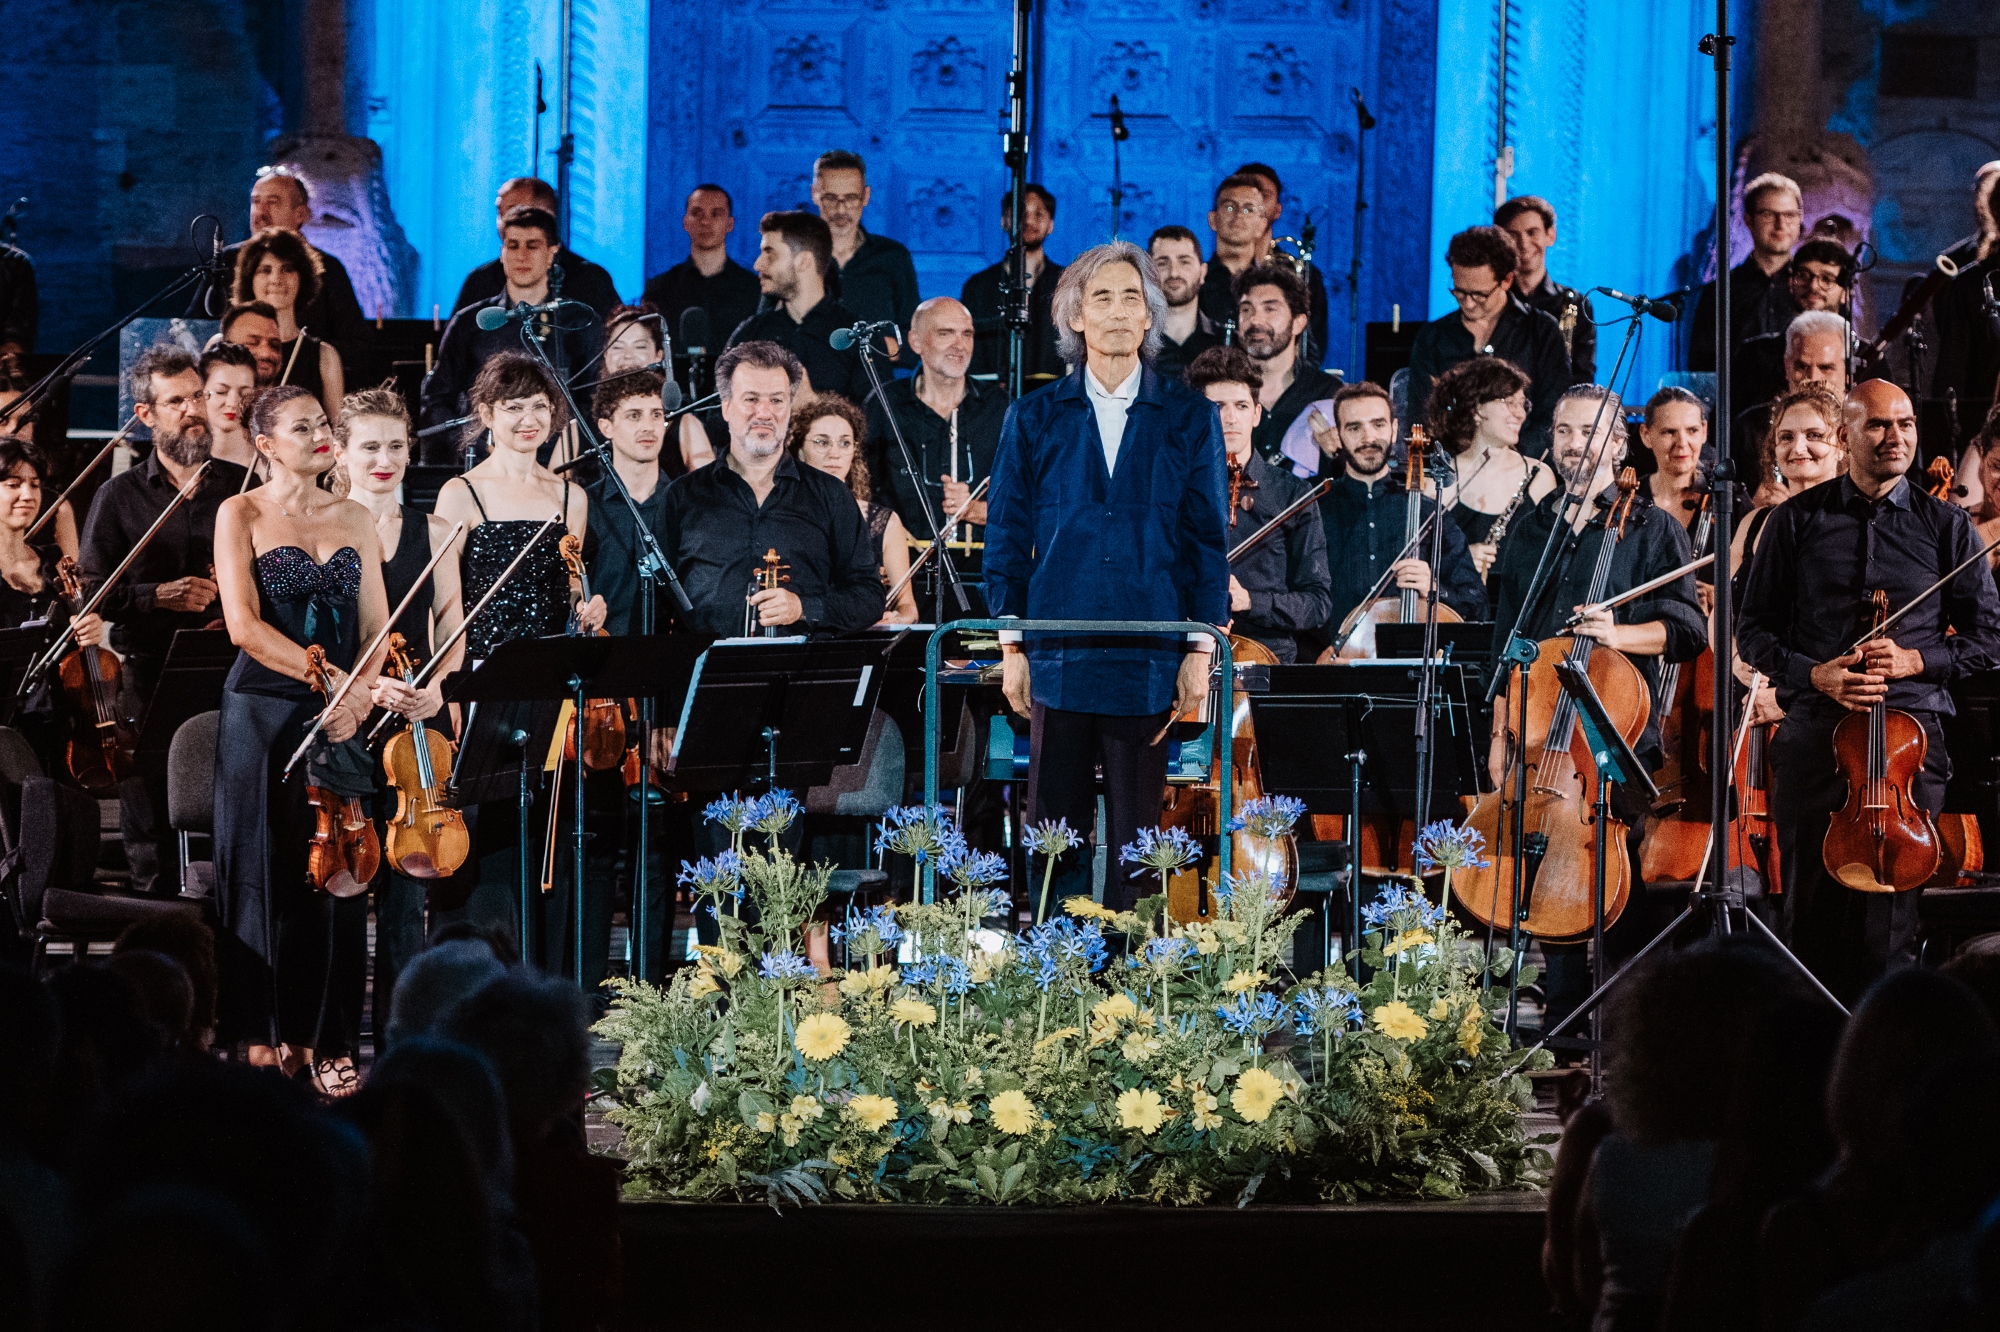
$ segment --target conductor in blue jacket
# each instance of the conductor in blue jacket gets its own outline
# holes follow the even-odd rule
[[[1050,312],[1069,375],[1009,407],[993,471],[983,570],[987,600],[997,618],[1226,622],[1229,616],[1224,445],[1217,410],[1206,398],[1156,373],[1150,364],[1161,344],[1166,304],[1147,253],[1127,241],[1093,247],[1063,271]],[[1191,712],[1208,693],[1213,644],[1205,634],[1175,637],[1056,635],[1003,634],[1003,691],[1011,707],[1031,720],[1028,808],[1034,821],[1061,817],[1088,838],[1095,822],[1095,769],[1102,766],[1107,808],[1107,906],[1129,908],[1150,880],[1117,863],[1118,850],[1158,823],[1165,790],[1167,745],[1154,741],[1172,714]],[[1090,855],[1065,857],[1064,894],[1089,894]]]

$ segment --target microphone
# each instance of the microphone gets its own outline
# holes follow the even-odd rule
[[[476,324],[481,331],[494,331],[503,327],[509,322],[517,318],[516,311],[524,312],[518,317],[526,317],[526,312],[536,308],[524,305],[508,309],[497,307],[486,307],[479,310],[476,315]]]
[[[698,306],[689,306],[683,312],[680,319],[680,342],[691,359],[705,358],[711,336],[710,321],[706,310]]]
[[[836,330],[829,336],[829,343],[835,351],[846,351],[858,343],[865,344],[878,333],[885,333],[891,337],[897,337],[898,329],[894,321],[859,321],[853,326]]]
[[[1635,313],[1649,314],[1663,322],[1676,323],[1681,313],[1677,304],[1669,300],[1658,300],[1643,296],[1633,296],[1606,286],[1597,286],[1593,290],[1630,306]]]
[[[660,395],[662,406],[666,414],[670,417],[681,407],[683,396],[678,384],[669,369],[664,375]]]

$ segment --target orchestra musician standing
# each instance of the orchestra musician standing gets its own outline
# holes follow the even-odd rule
[[[1452,475],[1443,485],[1441,501],[1467,544],[1469,556],[1482,579],[1488,578],[1500,544],[1513,520],[1559,488],[1556,475],[1546,462],[1524,455],[1520,449],[1521,434],[1530,414],[1529,378],[1514,364],[1500,357],[1480,356],[1456,364],[1439,377],[1427,400],[1426,417],[1432,439],[1442,444],[1453,459]]]
[[[1833,730],[1849,711],[1865,711],[1879,701],[1918,720],[1928,749],[1910,794],[1932,816],[1940,810],[1950,765],[1940,721],[1956,711],[1948,687],[1977,671],[2000,665],[2000,604],[1990,572],[1976,561],[1927,598],[1918,594],[1980,549],[1967,514],[1911,484],[1906,474],[1917,456],[1916,420],[1909,396],[1893,384],[1873,379],[1856,386],[1846,398],[1839,432],[1850,462],[1847,474],[1795,496],[1772,510],[1750,568],[1739,628],[1740,655],[1771,680],[1786,717],[1773,742],[1774,812],[1785,881],[1787,922],[1793,951],[1834,994],[1849,1003],[1879,974],[1915,960],[1919,892],[1857,892],[1834,879],[1824,868],[1823,848],[1831,819],[1843,803],[1844,787],[1833,753]],[[1891,612],[1916,602],[1888,633],[1849,650],[1871,627],[1871,593],[1885,591]]]
[[[1089,249],[1064,270],[1052,306],[1065,360],[1077,367],[1061,381],[1010,406],[995,464],[984,567],[986,597],[995,617],[1224,622],[1229,614],[1224,446],[1217,411],[1209,401],[1151,369],[1166,307],[1148,255],[1133,244],[1116,241]],[[1095,826],[1096,770],[1101,761],[1105,788],[1106,905],[1128,909],[1140,896],[1142,882],[1116,860],[1117,850],[1158,821],[1165,789],[1167,747],[1154,741],[1171,717],[1190,713],[1209,692],[1212,642],[1205,634],[1184,639],[1090,639],[1040,635],[1030,644],[1003,635],[1003,693],[1012,708],[1030,719],[1029,817],[1033,822],[1060,817],[1087,836]],[[1063,896],[1090,893],[1091,856],[1072,857],[1060,876]]]

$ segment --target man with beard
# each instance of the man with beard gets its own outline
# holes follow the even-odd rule
[[[1065,369],[1057,349],[1055,328],[1050,317],[1051,299],[1064,268],[1047,257],[1044,247],[1056,212],[1056,197],[1040,184],[1026,185],[1022,228],[1026,275],[1030,287],[1029,324],[1024,341],[1024,383],[1029,390],[1063,374]],[[970,373],[1006,379],[1009,338],[1004,319],[1002,292],[1007,280],[1008,260],[1004,259],[975,273],[963,283],[960,299],[973,315],[978,337]],[[1011,221],[1012,190],[1003,197],[1001,215],[1003,233]]]
[[[1275,240],[1280,233],[1284,203],[1282,183],[1274,167],[1260,162],[1250,162],[1237,167],[1231,178],[1248,177],[1258,184],[1265,208],[1260,219],[1261,231],[1254,249],[1255,263],[1276,261],[1290,266],[1291,262],[1283,252],[1275,251]],[[1295,269],[1308,292],[1311,306],[1308,358],[1318,363],[1324,360],[1328,347],[1328,312],[1325,277],[1310,259]],[[1223,264],[1231,283],[1241,267]],[[1308,238],[1314,229],[1309,217],[1299,229]],[[1218,295],[1226,300],[1232,290],[1226,282]],[[1218,255],[1224,250],[1224,244],[1218,231]]]
[[[859,404],[866,403],[871,387],[858,346],[842,351],[829,345],[832,334],[857,322],[857,316],[827,290],[834,264],[831,233],[823,218],[800,211],[769,212],[760,220],[761,243],[755,266],[762,294],[770,300],[770,306],[741,323],[728,337],[729,348],[754,341],[775,343],[802,365],[807,393],[836,392]]]
[[[1761,449],[1771,423],[1771,401],[1782,393],[1795,391],[1809,383],[1823,384],[1837,398],[1843,398],[1847,391],[1849,328],[1846,318],[1829,310],[1809,310],[1793,319],[1783,334],[1782,387],[1736,415],[1731,432],[1731,445],[1736,464],[1738,482],[1754,494],[1762,486],[1775,490],[1761,502],[1775,502],[1783,489],[1775,476],[1761,475]],[[1713,445],[1704,445],[1703,464],[1713,463]]]
[[[1551,459],[1566,485],[1515,515],[1487,580],[1495,611],[1496,652],[1518,619],[1521,634],[1538,641],[1565,635],[1593,640],[1628,656],[1644,678],[1649,695],[1656,693],[1662,663],[1692,661],[1707,644],[1707,625],[1691,573],[1608,611],[1595,611],[1567,630],[1563,623],[1591,599],[1590,583],[1607,533],[1605,518],[1619,495],[1613,483],[1628,453],[1626,429],[1619,397],[1602,386],[1579,385],[1566,390],[1554,405]],[[1608,599],[1686,564],[1691,557],[1687,532],[1675,518],[1654,505],[1635,505],[1613,552],[1601,599]],[[1567,1017],[1588,993],[1590,976],[1586,945],[1542,943],[1546,958],[1544,1031]],[[1640,843],[1650,802],[1627,786],[1615,786],[1610,809],[1627,824],[1631,884],[1640,884]],[[1557,543],[1555,571],[1524,616],[1522,607],[1544,548],[1561,512],[1566,492],[1585,497]],[[1642,912],[1627,911],[1606,935],[1609,956],[1626,956],[1644,942]],[[1516,721],[1512,711],[1496,708],[1488,770],[1497,786],[1506,778],[1507,737]],[[1661,757],[1658,716],[1652,714],[1633,749],[1648,772],[1658,768]]]
[[[731,346],[716,362],[716,381],[729,444],[720,458],[678,479],[667,491],[663,548],[693,604],[687,628],[721,637],[744,634],[746,598],[757,626],[783,627],[789,635],[856,631],[873,625],[882,615],[884,590],[865,520],[847,484],[788,455],[783,448],[795,398],[805,378],[804,368],[790,352],[772,342],[748,341]],[[753,573],[770,549],[789,567],[786,584],[746,595]]]
[[[1938,812],[1951,767],[1940,723],[1955,713],[1950,685],[2000,663],[2000,602],[1985,560],[1973,560],[1937,592],[1918,599],[1940,575],[1972,558],[1982,545],[1967,514],[1908,481],[1906,473],[1917,456],[1916,420],[1908,394],[1887,381],[1869,380],[1846,396],[1840,432],[1850,458],[1847,474],[1795,495],[1770,512],[1744,594],[1738,641],[1740,656],[1769,679],[1786,717],[1772,745],[1773,805],[1783,870],[1787,924],[1794,952],[1833,993],[1849,1004],[1883,971],[1915,963],[1919,892],[1860,891],[1828,874],[1822,853],[1830,821],[1847,794],[1833,755],[1833,731],[1844,717],[1882,703],[1916,718],[1928,740],[1924,765],[1911,786],[1917,806]],[[1874,591],[1885,591],[1891,613],[1915,604],[1887,633],[1850,652],[1872,624]]]
[[[193,357],[177,347],[163,346],[145,352],[132,366],[131,390],[139,420],[152,431],[153,447],[146,460],[107,480],[96,493],[82,533],[80,560],[86,580],[93,589],[117,567],[205,462],[208,466],[191,494],[99,604],[100,614],[113,623],[112,644],[122,654],[123,710],[142,724],[168,647],[179,629],[201,629],[217,617],[212,563],[215,516],[222,502],[244,488],[245,468],[210,456],[211,439],[206,419],[204,382]],[[135,891],[171,893],[179,890],[177,857],[159,854],[160,827],[166,813],[164,752],[120,787],[122,836]]]
[[[1171,225],[1158,228],[1149,239],[1148,246],[1168,308],[1162,327],[1161,351],[1154,368],[1169,378],[1183,378],[1188,366],[1207,349],[1223,346],[1218,330],[1200,310],[1199,300],[1209,267],[1200,254],[1198,238],[1186,227]]]
[[[917,277],[910,251],[900,242],[865,230],[860,220],[873,195],[866,179],[864,158],[850,151],[832,149],[815,160],[810,198],[828,227],[842,304],[863,320],[894,323],[901,334],[907,333],[919,301]]]
[[[1427,594],[1431,585],[1431,531],[1427,528],[1414,551],[1404,551],[1407,491],[1391,462],[1398,426],[1388,391],[1373,382],[1342,386],[1332,397],[1331,414],[1334,430],[1316,434],[1321,467],[1313,480],[1335,478],[1318,504],[1331,576],[1330,616],[1323,628],[1316,628],[1309,644],[1314,654],[1339,638],[1346,617],[1369,596],[1386,569],[1394,573],[1381,595],[1398,595],[1403,588]],[[1445,521],[1442,535],[1443,573],[1438,598],[1468,622],[1488,619],[1487,593],[1457,522]],[[1438,511],[1435,499],[1426,495],[1422,502],[1426,520]]]
[[[1301,359],[1301,339],[1308,326],[1310,310],[1306,286],[1287,268],[1273,264],[1257,264],[1246,269],[1236,281],[1237,341],[1261,369],[1264,380],[1259,396],[1265,414],[1253,435],[1253,447],[1269,462],[1284,466],[1283,440],[1293,423],[1311,403],[1330,400],[1342,383],[1339,377]]]
[[[281,337],[276,312],[267,302],[253,301],[230,306],[224,313],[220,322],[221,342],[234,344],[249,351],[254,359],[257,386],[265,386],[275,383],[282,369]]]

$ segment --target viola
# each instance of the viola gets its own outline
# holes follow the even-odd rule
[[[1247,802],[1264,795],[1248,692],[1231,686],[1231,805],[1225,816],[1221,806],[1218,770],[1212,759],[1207,779],[1193,785],[1170,788],[1163,805],[1161,827],[1180,827],[1201,842],[1206,853],[1200,861],[1171,875],[1166,883],[1169,917],[1182,924],[1207,922],[1217,915],[1220,860],[1217,851],[1227,823],[1234,820]],[[1230,834],[1232,872],[1260,869],[1269,873],[1289,903],[1297,880],[1298,860],[1296,837],[1290,833],[1268,840],[1246,829]],[[1271,650],[1255,640],[1231,635],[1232,663],[1274,665],[1279,661]],[[1219,710],[1211,706],[1211,718],[1218,717]]]
[[[1960,812],[1943,812],[1934,817],[1940,837],[1941,861],[1938,871],[1924,886],[1929,887],[1954,887],[1962,874],[1984,869],[1983,842],[1976,816]],[[1934,498],[1947,503],[1953,502],[1952,492],[1955,481],[1955,469],[1949,459],[1941,456],[1930,464],[1926,472],[1932,483],[1928,493]]]
[[[443,794],[452,774],[456,750],[448,738],[419,720],[413,720],[408,730],[392,735],[383,747],[382,762],[388,782],[397,794],[397,809],[387,824],[387,851],[392,867],[409,878],[424,880],[448,878],[462,866],[469,853],[469,834],[462,815]],[[400,632],[388,639],[387,668],[413,684],[416,666]]]
[[[314,829],[308,847],[308,873],[316,887],[339,899],[364,894],[379,869],[381,849],[375,829],[357,797],[344,797],[326,788],[308,784],[307,801],[314,814]],[[314,643],[306,647],[308,684],[318,694],[331,698],[329,670],[323,646]]]
[[[135,773],[135,752],[139,729],[136,721],[120,707],[121,681],[119,658],[100,646],[78,647],[60,660],[58,674],[64,705],[61,711],[65,732],[64,749],[66,768],[82,788],[95,794],[106,795]],[[81,568],[75,559],[64,557],[58,564],[57,577],[73,615],[84,603]]]
[[[1404,587],[1394,596],[1381,596],[1366,600],[1345,615],[1340,628],[1340,658],[1373,659],[1380,655],[1376,645],[1375,625],[1384,624],[1411,624],[1424,622],[1426,594]],[[1406,512],[1402,558],[1422,558],[1416,549],[1425,527],[1423,519],[1423,459],[1428,443],[1423,426],[1412,426],[1408,448],[1405,480]],[[1440,600],[1436,608],[1437,623],[1461,623],[1463,618]]]
[[[751,594],[776,589],[789,580],[788,565],[781,563],[775,548],[767,548],[767,553],[752,571]],[[782,626],[762,624],[759,620],[755,608],[745,605],[745,637],[759,636],[773,638],[780,636]]]
[[[1714,658],[1706,646],[1685,673],[1680,663],[1664,663],[1653,705],[1660,718],[1663,761],[1653,778],[1658,792],[1641,851],[1642,878],[1648,882],[1693,880],[1706,856],[1712,823],[1708,752],[1713,736]],[[1691,530],[1693,555],[1703,555],[1713,523],[1709,492],[1696,499],[1686,501],[1696,511]]]
[[[1629,744],[1638,739],[1650,714],[1650,694],[1643,675],[1625,654],[1581,637],[1544,639],[1527,678],[1527,734],[1516,735],[1519,679],[1515,675],[1495,705],[1508,730],[1509,762],[1498,789],[1481,797],[1469,821],[1494,851],[1487,868],[1460,870],[1454,877],[1454,893],[1463,909],[1480,924],[1503,930],[1510,927],[1514,867],[1513,820],[1519,817],[1523,831],[1524,929],[1545,942],[1577,941],[1592,933],[1597,866],[1592,814],[1595,767],[1568,694],[1561,689],[1554,667],[1565,660],[1586,673],[1614,724]],[[1619,497],[1602,520],[1604,532],[1591,577],[1587,602],[1603,601],[1613,556],[1629,519],[1638,482],[1635,470],[1627,467],[1618,478]],[[1626,824],[1612,816],[1606,831],[1604,925],[1609,926],[1622,912],[1630,894]],[[1514,796],[1518,763],[1529,769],[1525,808],[1518,808]]]
[[[1864,712],[1851,712],[1834,728],[1834,758],[1847,785],[1846,803],[1831,819],[1822,848],[1826,871],[1850,890],[1895,894],[1920,887],[1937,872],[1941,859],[1940,838],[1930,814],[1913,797],[1913,782],[1924,766],[1928,741],[1920,722],[1910,714],[1878,702]],[[1887,592],[1878,588],[1871,595],[1876,633],[1884,629],[1888,616]]]
[[[605,771],[619,767],[626,751],[626,735],[624,713],[618,701],[607,698],[585,700],[582,723],[584,766],[588,771]],[[587,602],[592,594],[581,556],[582,540],[573,534],[565,534],[558,543],[560,553],[581,591],[580,601]],[[576,757],[576,728],[572,727],[565,736],[564,759],[574,761]],[[610,636],[601,627],[596,636]]]

